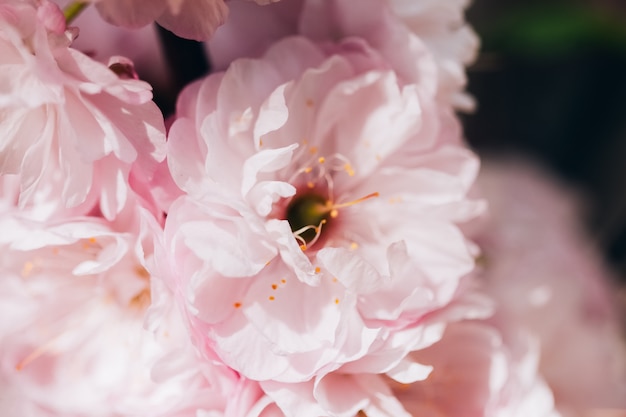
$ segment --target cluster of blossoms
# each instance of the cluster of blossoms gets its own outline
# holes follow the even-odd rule
[[[539,217],[528,231],[527,215],[512,208],[525,194],[506,196],[506,190],[529,188],[514,171],[511,184],[492,185],[508,177],[487,170],[476,189],[479,161],[464,143],[455,111],[474,106],[464,91],[464,68],[476,55],[477,37],[463,22],[463,0],[322,0],[240,1],[204,0],[98,0],[93,7],[109,22],[134,29],[155,21],[183,37],[206,40],[216,71],[188,85],[178,96],[175,113],[167,122],[129,59],[115,56],[104,63],[77,49],[77,35],[90,29],[69,21],[88,3],[69,3],[64,12],[50,0],[0,0],[0,313],[0,415],[31,417],[306,417],[451,416],[456,417],[575,416],[588,407],[621,407],[626,396],[622,347],[603,272],[569,233],[573,216]],[[555,257],[535,246],[536,229],[554,238]],[[552,195],[549,189],[534,209],[543,213]],[[487,221],[486,206],[492,199],[496,202]]]

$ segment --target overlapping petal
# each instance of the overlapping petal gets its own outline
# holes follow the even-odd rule
[[[132,174],[136,181],[148,181],[165,154],[165,142],[163,117],[154,103],[149,85],[134,79],[121,79],[113,71],[70,47],[70,32],[58,34],[50,31],[37,19],[42,18],[34,4],[7,0],[1,5],[12,13],[2,16],[0,41],[7,52],[0,59],[0,72],[6,75],[0,95],[3,122],[0,126],[0,173],[5,174],[19,174],[21,178],[21,202],[23,206],[32,203],[36,194],[47,187],[50,180],[57,182],[62,203],[68,208],[82,206],[78,211],[88,212],[94,205],[99,204],[99,210],[109,219],[113,219],[125,206],[132,191],[129,180]]]
[[[421,85],[422,78],[399,75],[384,64],[388,58],[365,39],[349,38],[331,45],[293,36],[274,44],[262,58],[235,60],[226,72],[213,75],[183,91],[169,141],[169,160],[176,182],[188,193],[171,207],[165,226],[165,251],[170,253],[171,282],[188,314],[198,344],[248,378],[263,381],[264,389],[291,394],[333,381],[386,373],[407,381],[426,377],[424,366],[402,362],[409,352],[425,348],[439,339],[447,321],[444,309],[457,297],[460,279],[473,268],[473,254],[455,223],[475,216],[483,206],[466,198],[478,167],[474,156],[448,136],[454,131],[423,119],[443,114],[434,95]],[[323,393],[313,394],[311,409],[289,397],[273,397],[288,415],[318,415],[319,410],[334,415],[349,415],[366,408],[395,407],[392,398],[376,400],[376,389],[359,391],[364,401],[341,405],[338,398],[326,401]],[[475,314],[473,306],[460,316]],[[309,211],[318,213],[308,220]]]

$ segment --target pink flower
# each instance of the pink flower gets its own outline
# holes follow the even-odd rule
[[[353,38],[334,44],[318,45],[299,37],[279,41],[259,60],[236,60],[225,73],[215,74],[188,87],[180,96],[177,116],[169,135],[169,162],[173,178],[187,194],[171,206],[165,226],[165,252],[171,254],[174,283],[201,346],[210,357],[214,350],[223,361],[249,379],[290,384],[306,382],[338,369],[345,374],[385,373],[413,380],[425,377],[423,367],[402,362],[407,353],[438,341],[446,320],[428,323],[423,318],[447,305],[457,293],[459,279],[473,268],[473,258],[455,223],[473,217],[482,206],[465,198],[478,167],[473,155],[446,135],[455,132],[441,127],[435,102],[416,85],[401,82],[380,54],[361,39]]]
[[[408,385],[391,383],[394,393],[411,415],[427,417],[481,417],[512,416],[557,417],[551,392],[537,374],[538,353],[536,347],[524,340],[516,340],[513,346],[505,344],[496,330],[478,322],[462,322],[448,326],[442,340],[428,348],[412,354],[412,359],[431,366],[433,370],[427,379]]]
[[[581,229],[579,211],[574,199],[563,187],[544,173],[524,163],[507,160],[502,162],[487,164],[478,182],[490,204],[489,214],[475,235],[484,252],[484,267],[478,278],[483,279],[485,291],[492,295],[498,305],[492,322],[502,330],[525,332],[535,337],[540,348],[540,372],[553,391],[558,409],[567,415],[577,415],[587,408],[626,407],[626,362],[624,358],[625,345],[621,333],[610,288],[611,276]]]
[[[478,45],[478,38],[464,21],[463,14],[466,2],[462,0],[446,1],[419,0],[361,0],[357,8],[351,0],[291,0],[266,7],[260,7],[248,2],[234,2],[231,7],[231,14],[228,21],[207,44],[212,62],[217,68],[223,70],[236,58],[259,56],[274,42],[288,35],[300,34],[322,42],[333,42],[343,37],[357,36],[364,39],[383,56],[387,64],[393,68],[401,79],[407,82],[415,82],[446,103],[451,103],[456,107],[471,108],[474,102],[461,91],[466,83],[465,66],[474,59]]]
[[[394,11],[406,24],[427,46],[433,55],[438,69],[438,94],[442,99],[452,103],[456,107],[463,109],[472,109],[475,105],[473,99],[461,91],[466,85],[465,67],[475,60],[479,45],[478,37],[468,24],[464,21],[464,11],[468,4],[469,0],[450,0],[446,1],[432,0],[389,0]]]
[[[438,353],[443,343],[442,357],[455,354],[453,349],[446,348],[444,342],[439,342],[424,350],[411,353],[392,371],[385,375],[372,372],[365,367],[346,365],[333,372],[319,376],[309,381],[298,383],[284,383],[273,381],[266,381],[261,383],[264,390],[288,415],[299,416],[314,416],[328,415],[339,417],[349,417],[367,415],[378,416],[405,416],[416,415],[411,399],[415,396],[419,396],[419,387],[430,384],[434,372],[440,373],[433,365],[438,361],[431,361],[427,352],[432,351],[436,345]],[[491,303],[482,295],[466,287],[458,297],[441,310],[427,317],[421,324],[426,327],[443,321],[452,322],[468,318],[484,318],[491,314]],[[406,389],[398,393],[391,389],[398,386],[409,387],[413,382],[417,392],[411,395]],[[454,396],[448,396],[443,400],[462,400]],[[398,344],[410,343],[410,340],[397,340]],[[471,283],[464,279],[463,287]],[[423,398],[421,402],[429,402],[429,398]],[[473,375],[467,375],[467,379],[472,379]],[[440,361],[444,364],[450,358]],[[359,367],[364,373],[358,373]],[[492,402],[496,401],[493,394]],[[425,352],[423,356],[417,354]]]
[[[4,51],[0,58],[0,110],[4,118],[0,128],[0,174],[19,174],[21,181],[20,205],[31,203],[38,192],[50,187],[49,182],[56,183],[64,205],[69,208],[81,206],[79,211],[86,213],[99,203],[99,210],[109,219],[114,218],[124,207],[133,188],[149,180],[158,162],[164,158],[165,144],[163,118],[153,101],[149,85],[133,78],[119,77],[110,69],[69,47],[71,32],[58,33],[47,30],[43,23],[57,20],[49,14],[62,13],[45,1],[39,9],[30,2],[4,0],[0,6],[0,48]]]
[[[258,383],[241,378],[237,373],[218,362],[201,362],[187,335],[187,329],[169,291],[158,278],[152,277],[147,270],[152,257],[152,234],[159,228],[145,211],[119,233],[101,219],[83,218],[46,224],[22,219],[19,214],[4,213],[0,218],[3,233],[0,243],[2,249],[0,291],[0,313],[12,320],[2,320],[0,328],[0,414],[32,417],[55,416],[95,417],[142,416],[165,417],[188,417],[202,414],[244,417],[279,415],[273,402],[262,393]]]
[[[165,28],[181,37],[203,41],[211,37],[216,28],[224,23],[228,15],[228,8],[224,0],[98,0],[97,7],[102,17],[109,22],[116,25],[134,29],[142,27],[155,21]],[[277,0],[253,0],[259,4],[267,4]]]
[[[4,215],[2,219],[3,235],[1,244],[3,248],[1,294],[0,304],[4,314],[10,314],[15,319],[0,328],[2,379],[18,393],[24,406],[50,410],[51,415],[113,415],[145,395],[147,404],[158,400],[158,387],[150,383],[150,366],[162,353],[150,334],[142,329],[142,313],[150,302],[150,277],[143,265],[140,242],[130,234],[114,233],[101,221],[81,219],[73,222],[49,225],[21,220],[18,216]]]

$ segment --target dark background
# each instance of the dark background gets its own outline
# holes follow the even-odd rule
[[[622,282],[626,284],[626,0],[549,1],[476,0],[468,11],[467,19],[481,37],[482,45],[478,60],[469,70],[469,91],[476,99],[479,107],[475,113],[462,116],[468,141],[482,155],[505,153],[522,153],[538,160],[582,192],[589,200],[587,223],[591,239],[599,245],[617,271]]]

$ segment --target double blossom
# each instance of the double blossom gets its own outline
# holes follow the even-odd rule
[[[424,348],[439,340],[447,321],[460,318],[458,312],[446,317],[446,309],[460,296],[459,281],[473,266],[473,256],[456,224],[472,217],[483,207],[465,196],[479,167],[476,158],[459,143],[453,119],[446,117],[447,107],[438,103],[430,85],[425,88],[398,75],[381,52],[359,37],[318,44],[302,37],[289,37],[273,45],[261,58],[236,60],[227,70],[190,85],[179,97],[176,119],[169,134],[169,163],[172,177],[186,194],[171,205],[166,222],[164,249],[169,255],[169,282],[187,312],[194,340],[208,358],[218,358],[241,374],[258,382],[288,415],[355,415],[359,410],[400,409],[388,391],[385,405],[374,400],[381,393],[379,379],[366,378],[348,401],[336,384],[341,375],[385,374],[403,384],[426,378],[431,368],[406,359],[408,353]],[[460,316],[480,315],[481,305],[467,308]],[[417,45],[406,31],[406,44]],[[416,68],[433,68],[427,61]]]
[[[109,68],[70,47],[76,29],[66,28],[64,15],[55,4],[48,1],[2,0],[0,5],[0,112],[2,119],[0,126],[0,175],[15,174],[20,175],[21,189],[20,202],[22,207],[32,203],[42,192],[59,201],[60,209],[76,208],[73,212],[83,214],[94,209],[112,220],[124,209],[132,194],[150,179],[158,163],[165,158],[165,141],[163,116],[152,100],[151,87],[146,83],[133,78],[132,69],[125,60],[113,60]]]

